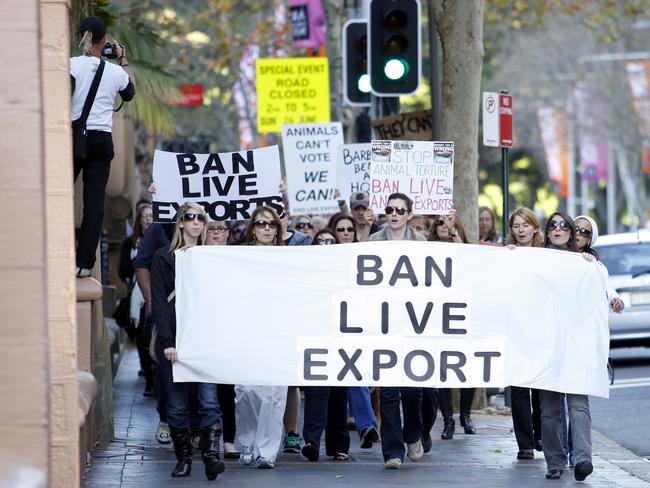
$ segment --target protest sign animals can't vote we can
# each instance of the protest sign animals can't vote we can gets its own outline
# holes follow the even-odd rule
[[[370,168],[371,182],[370,209],[383,209],[388,204],[388,195],[399,192],[408,195],[413,201],[413,213],[424,215],[447,214],[453,209],[453,184],[454,142],[372,140],[371,145],[371,161]]]
[[[339,148],[343,143],[342,127],[340,122],[328,123],[283,125],[282,131],[283,150],[290,210],[293,215],[304,214],[316,214],[323,215],[338,212],[338,205],[335,197],[337,156]]]
[[[281,177],[278,146],[271,146],[238,152],[205,154],[175,153],[156,150],[154,156],[153,175],[156,191],[152,204],[155,222],[173,222],[178,208],[185,202],[197,202],[203,206],[211,220],[221,221],[228,220],[249,219],[255,208],[266,205],[279,212],[282,208],[282,199],[278,189]]]

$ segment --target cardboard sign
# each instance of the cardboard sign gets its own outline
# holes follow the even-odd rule
[[[433,139],[432,128],[431,111],[425,110],[421,111],[394,115],[377,119],[372,121],[372,125],[376,139],[387,140],[403,140],[426,141]]]
[[[176,254],[176,346],[179,360],[173,364],[174,381],[261,385],[400,386],[455,387],[500,387],[511,385],[571,393],[607,396],[609,387],[606,368],[609,342],[606,280],[597,262],[588,262],[577,253],[531,248],[506,249],[484,246],[434,242],[386,241],[324,246],[199,246]],[[292,302],[292,313],[297,317],[308,317],[308,327],[304,320],[288,320],[283,313],[268,313],[290,297],[300,297]],[[227,305],[215,316],[215,298]]]
[[[329,85],[328,58],[322,57],[304,58],[258,59],[256,63],[257,103],[257,113],[258,133],[280,132],[282,125],[301,123],[330,122],[330,98]]]
[[[249,219],[255,208],[266,205],[272,207],[278,212],[282,210],[282,198],[278,191],[281,177],[279,151],[277,145],[239,152],[206,154],[176,153],[155,150],[152,175],[157,189],[152,204],[154,221],[163,223],[174,222],[178,208],[185,202],[198,202],[204,207],[210,219],[215,221]]]
[[[352,194],[359,191],[370,192],[370,175],[371,143],[361,143],[359,144],[347,144],[340,147],[337,170],[337,187],[340,193],[339,199],[348,201]]]
[[[342,126],[340,122],[323,124],[308,124],[286,125],[282,127],[283,150],[289,200],[289,207],[292,215],[307,214],[331,214],[339,211],[337,201],[335,197],[337,156],[339,149],[343,144]]]
[[[371,183],[370,208],[382,211],[387,204],[389,195],[398,192],[406,194],[413,200],[413,213],[423,215],[448,214],[453,207],[453,186],[454,142],[414,141],[386,141],[372,140],[371,145]]]

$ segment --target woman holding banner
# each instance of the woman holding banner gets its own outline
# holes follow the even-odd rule
[[[434,217],[433,222],[428,238],[429,241],[445,242],[452,243],[468,243],[464,227],[459,217],[455,212],[447,215],[438,215]],[[441,388],[438,390],[439,396],[439,404],[441,412],[443,416],[444,426],[440,439],[447,440],[452,439],[455,431],[455,422],[453,418],[453,412],[452,393],[450,388]],[[476,434],[476,430],[473,424],[470,416],[470,412],[475,393],[475,388],[462,388],[460,391],[460,421],[465,433],[471,435]],[[433,418],[430,422],[431,427],[435,419],[436,408],[434,402],[433,411]],[[427,418],[427,425],[429,421]]]
[[[261,386],[235,385],[235,392],[237,445],[241,447],[240,463],[245,466],[256,466],[260,469],[270,469],[274,468],[277,453],[283,434],[283,419],[287,398],[287,386]],[[283,226],[276,212],[270,207],[263,206],[257,208],[252,214],[250,224],[246,232],[244,245],[255,246],[281,246],[285,245],[283,238]]]
[[[518,445],[517,459],[523,460],[534,459],[534,450],[541,451],[542,445],[539,390],[515,386],[510,387],[511,396],[513,427]],[[509,230],[506,242],[509,248],[520,247],[542,247],[543,241],[540,223],[533,211],[525,207],[520,207],[511,214],[508,224]]]
[[[190,419],[188,404],[188,393],[192,383],[173,382],[172,364],[179,359],[175,346],[176,326],[175,303],[175,251],[179,250],[183,251],[191,247],[205,244],[207,215],[201,204],[185,203],[178,210],[173,237],[169,247],[158,250],[154,255],[151,271],[152,299],[152,313],[157,332],[156,345],[156,353],[167,396],[167,416],[177,461],[171,477],[185,477],[190,475],[193,451],[191,442]],[[220,411],[217,396],[217,384],[205,383],[196,383],[198,408],[201,418],[200,424],[201,432],[200,442],[207,480],[213,480],[226,469],[219,457],[219,441],[221,433]]]

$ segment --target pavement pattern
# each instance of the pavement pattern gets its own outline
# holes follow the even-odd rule
[[[237,460],[225,460],[226,470],[216,481],[208,482],[205,477],[199,452],[195,454],[192,475],[187,478],[174,479],[169,476],[175,465],[175,459],[171,445],[161,445],[153,438],[158,419],[154,400],[142,396],[143,380],[137,376],[138,366],[137,353],[131,348],[125,356],[115,381],[114,390],[114,408],[115,438],[107,448],[95,449],[90,455],[82,480],[82,487],[123,488],[224,486],[228,487],[359,487],[372,486],[376,488],[393,486],[430,487],[444,486],[465,487],[558,487],[582,485],[592,487],[650,487],[650,463],[598,432],[593,431],[593,455],[594,473],[583,483],[575,482],[572,470],[566,470],[559,481],[545,480],[546,468],[542,453],[535,452],[535,461],[516,461],[517,448],[510,415],[494,414],[494,409],[472,414],[478,435],[464,435],[460,429],[450,441],[440,440],[441,422],[438,418],[432,434],[434,448],[417,464],[406,459],[400,470],[384,470],[379,443],[369,450],[360,450],[358,435],[351,431],[350,462],[333,461],[323,457],[324,445],[321,449],[321,460],[312,464],[299,454],[280,454],[274,470],[261,470],[240,465]]]

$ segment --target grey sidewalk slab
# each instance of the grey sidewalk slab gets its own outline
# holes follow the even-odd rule
[[[547,487],[580,485],[574,480],[572,471],[567,470],[560,481],[547,481],[544,476],[546,471],[543,456],[538,452],[534,461],[516,461],[517,448],[510,416],[474,414],[473,418],[479,434],[471,437],[458,432],[451,441],[440,441],[439,420],[433,430],[433,448],[420,463],[412,463],[407,459],[399,470],[384,470],[379,443],[369,450],[360,449],[357,433],[351,433],[351,462],[336,462],[322,458],[318,463],[309,463],[300,455],[280,454],[274,471],[243,467],[235,460],[226,460],[226,471],[213,483],[206,481],[199,455],[195,455],[191,478],[174,479],[169,476],[176,462],[171,447],[158,444],[153,437],[158,420],[154,400],[142,396],[143,382],[137,375],[137,354],[131,349],[126,355],[115,383],[115,439],[107,448],[94,450],[84,474],[83,486],[87,488],[168,487],[189,487],[215,485],[233,487],[261,486],[266,487],[358,487],[363,486],[384,487],[400,485],[408,486],[503,487]],[[581,485],[595,487],[650,487],[650,462],[638,457],[601,434],[594,432],[594,474]]]

